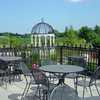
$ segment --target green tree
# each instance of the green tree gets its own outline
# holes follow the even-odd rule
[[[100,26],[96,25],[94,28],[94,32],[99,35],[100,35]]]
[[[75,31],[71,25],[69,29],[67,27],[65,30],[65,36],[70,39],[77,38],[78,36],[78,32],[76,30]]]
[[[79,32],[80,34],[78,35],[82,38],[83,38],[88,42],[94,43],[92,42],[94,41],[96,37],[96,33],[92,30],[93,29],[86,26],[84,26],[80,28]]]

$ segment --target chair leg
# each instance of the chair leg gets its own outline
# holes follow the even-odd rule
[[[45,90],[43,90],[43,100],[46,100],[47,95],[47,91]]]
[[[47,95],[49,95],[47,90],[43,90],[43,100],[49,100],[49,96]]]
[[[39,86],[37,86],[37,88],[35,92],[35,96],[38,92]]]
[[[84,100],[85,90],[85,88],[87,87],[83,86],[83,100]]]
[[[40,93],[41,95],[40,90],[40,86],[39,84],[35,93],[36,96],[37,92],[39,93],[39,99],[41,100],[41,96]]]
[[[77,86],[75,78],[73,79],[74,83],[74,88],[76,88],[76,84]]]
[[[46,91],[46,100],[48,100],[48,95]]]
[[[92,93],[91,86],[89,86],[89,88],[91,96],[93,96]]]
[[[25,96],[27,95],[30,88],[31,82],[27,85],[27,87],[26,91]]]
[[[88,91],[87,87],[86,86],[86,91]]]
[[[34,96],[38,96],[37,95],[39,91],[39,96],[40,96],[40,90],[39,90],[40,86],[38,85],[36,90]],[[38,98],[42,99],[40,97]]]
[[[99,96],[100,96],[100,94],[96,84],[95,83],[95,87]]]
[[[74,77],[74,86],[77,96],[78,94],[77,86],[78,80],[77,76],[75,79]]]
[[[26,83],[26,84],[23,92],[21,98],[21,100],[23,100],[23,98],[25,94],[28,84],[28,81],[25,75]]]
[[[22,94],[21,99],[22,100],[23,100],[23,98],[25,94],[25,92],[27,88],[28,83],[26,83],[26,85]]]

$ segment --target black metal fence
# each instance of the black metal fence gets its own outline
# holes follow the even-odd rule
[[[22,47],[10,48],[0,48],[0,55],[3,56],[21,56],[24,58],[22,59],[27,59],[26,61],[29,65],[30,67],[32,64],[33,63],[41,64],[41,60],[47,59],[50,60],[54,61],[58,63],[64,64],[68,64],[68,57],[71,56],[81,56],[85,57],[86,65],[87,65],[89,70],[94,71],[97,66],[100,65],[100,49],[95,47],[96,48],[83,46],[77,47],[77,45],[74,46],[70,45],[65,45],[67,46],[63,46],[47,47],[40,47],[26,46]]]

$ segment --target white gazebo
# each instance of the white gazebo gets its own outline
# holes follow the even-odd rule
[[[50,47],[55,45],[55,37],[54,30],[52,26],[42,21],[41,22],[33,26],[31,33],[31,44],[35,47],[45,47],[50,46]]]

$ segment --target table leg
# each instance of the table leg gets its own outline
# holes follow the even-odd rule
[[[77,96],[78,94],[77,87],[78,77],[76,77],[76,78],[75,82],[76,80],[75,85],[75,89]]]
[[[59,81],[57,85],[62,84],[66,84],[64,83],[66,74],[65,72],[61,77],[60,79],[59,77]]]

